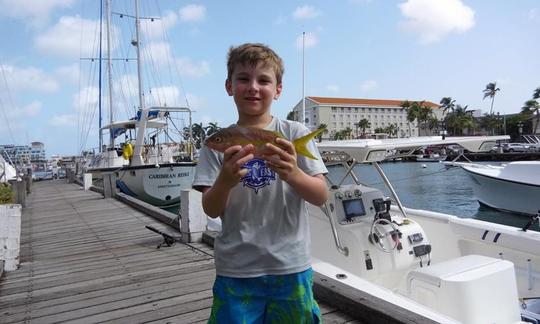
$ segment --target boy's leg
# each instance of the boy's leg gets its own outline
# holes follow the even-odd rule
[[[208,323],[215,324],[262,324],[264,320],[265,304],[264,287],[260,285],[259,278],[234,278],[217,276],[213,288],[213,303],[210,317]]]
[[[276,323],[283,324],[289,323],[294,324],[307,323],[321,323],[321,316],[319,307],[314,298],[312,289],[313,281],[312,269],[311,268],[303,272],[288,275],[268,276],[269,278],[267,287],[268,291],[268,300],[264,323],[272,324]]]

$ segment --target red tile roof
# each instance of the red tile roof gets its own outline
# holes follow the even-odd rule
[[[396,100],[374,99],[368,99],[346,98],[317,97],[309,96],[307,98],[319,104],[332,105],[359,105],[382,106],[394,106],[399,107],[405,100]],[[437,108],[440,106],[430,101],[424,101],[424,104],[432,108]]]

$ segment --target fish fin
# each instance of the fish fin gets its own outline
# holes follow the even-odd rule
[[[285,140],[285,136],[280,132],[276,131],[272,131],[272,132],[275,136],[279,138],[284,138]]]
[[[318,129],[314,131],[293,141],[293,144],[297,153],[311,159],[316,160],[317,160],[317,158],[311,154],[307,147],[307,143],[322,132],[325,130],[323,129]]]

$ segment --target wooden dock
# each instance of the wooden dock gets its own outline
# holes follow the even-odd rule
[[[0,323],[111,323],[206,323],[212,302],[212,286],[215,274],[212,248],[204,244],[184,244],[179,242],[171,247],[156,248],[162,240],[161,236],[145,228],[145,224],[171,233],[171,228],[114,199],[103,199],[99,193],[82,190],[77,184],[69,184],[62,180],[35,182],[22,215],[21,264],[18,270],[4,273],[0,279]],[[325,323],[361,323],[325,303],[319,302]]]

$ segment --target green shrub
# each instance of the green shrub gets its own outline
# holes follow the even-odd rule
[[[13,203],[13,192],[8,184],[0,183],[0,204],[9,204]]]

